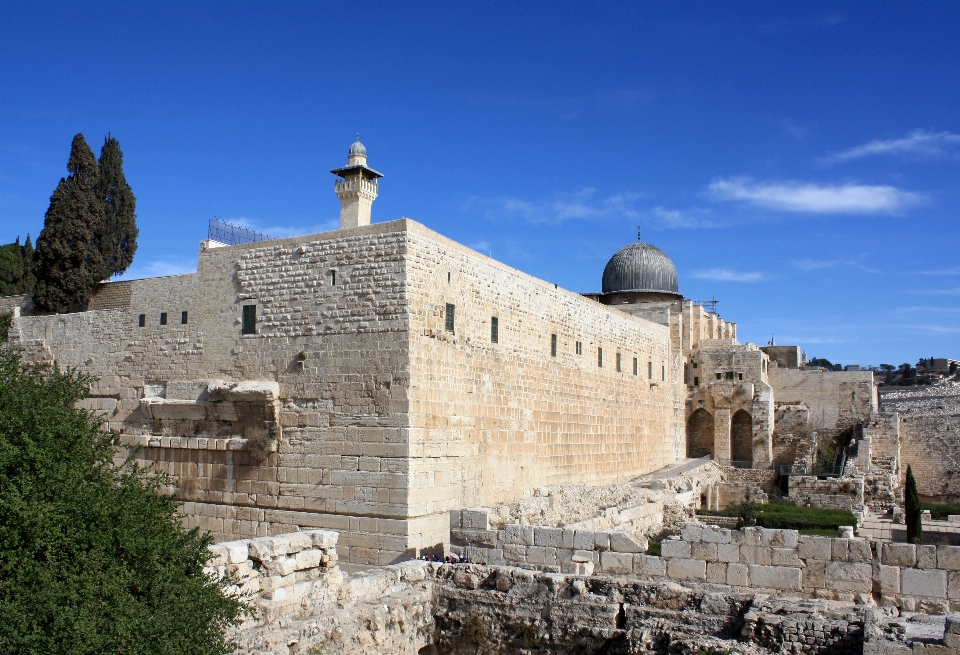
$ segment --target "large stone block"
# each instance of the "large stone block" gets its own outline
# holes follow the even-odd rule
[[[685,541],[677,540],[664,540],[661,544],[661,556],[664,558],[689,558],[691,555],[691,544]]]
[[[701,539],[703,542],[714,543],[730,543],[731,539],[731,531],[728,529],[709,526],[704,526],[702,530]]]
[[[693,579],[704,580],[706,576],[706,562],[702,560],[698,560],[679,558],[676,558],[667,560],[667,576],[674,579]]]
[[[854,563],[842,561],[832,561],[826,564],[826,587],[830,590],[868,593],[872,592],[873,585],[872,578],[872,565],[865,563]]]
[[[504,526],[504,544],[522,545],[526,546],[535,545],[534,540],[534,527],[527,525],[509,524]]]
[[[545,546],[555,548],[563,548],[564,532],[563,528],[543,527],[534,527],[534,543],[538,546]]]
[[[917,545],[917,567],[923,569],[930,569],[937,568],[937,546],[931,545]]]
[[[771,547],[765,546],[740,546],[740,558],[741,562],[746,564],[767,565],[771,565],[772,561],[772,551]]]
[[[960,572],[951,571],[947,573],[948,579],[948,591],[947,589],[948,596],[952,601],[956,600],[960,601]]]
[[[682,529],[681,534],[683,541],[692,542],[700,541],[702,536],[703,527],[704,526],[692,523],[686,523]]]
[[[489,512],[485,509],[480,508],[478,509],[467,509],[461,511],[461,525],[464,529],[489,530]]]
[[[752,586],[763,588],[785,590],[798,591],[802,589],[801,580],[801,569],[795,567],[777,566],[749,565],[749,575]]]
[[[717,560],[723,562],[740,562],[740,546],[732,543],[726,544],[717,544]]]
[[[745,564],[729,563],[727,569],[727,584],[734,586],[741,586],[745,587],[749,585],[749,566]]]
[[[935,598],[947,598],[947,579],[946,572],[941,570],[901,569],[901,594],[911,596],[923,596]]]
[[[853,562],[873,562],[873,554],[870,542],[862,539],[849,540],[848,551],[848,561]]]
[[[643,554],[635,554],[633,560],[633,569],[635,574],[643,576],[658,577],[666,575],[666,560],[656,556]]]
[[[798,534],[796,530],[776,529],[767,529],[761,529],[761,544],[765,546],[792,548],[796,548],[798,541]]]
[[[722,562],[708,562],[706,569],[706,578],[708,582],[723,584],[726,582],[727,572],[727,564]]]
[[[882,564],[878,566],[878,578],[879,590],[882,595],[895,595],[900,594],[901,585],[900,584],[900,568],[895,566],[887,566]]]
[[[937,547],[937,568],[952,571],[960,571],[960,546],[942,545]]]
[[[805,566],[802,570],[802,583],[805,590],[812,591],[816,589],[826,589],[826,568],[827,562],[823,561],[809,559],[805,561]]]
[[[602,572],[612,574],[629,574],[633,572],[634,555],[630,553],[620,553],[609,551],[605,551],[600,554],[600,567]]]
[[[771,564],[775,566],[784,566],[803,567],[804,563],[798,556],[798,550],[795,548],[777,548],[775,547],[771,549]]]
[[[701,542],[695,542],[691,544],[691,557],[695,559],[702,559],[709,562],[716,562],[718,558],[718,544],[714,542],[713,543]]]
[[[610,550],[609,533],[600,531],[576,530],[574,534],[574,548],[580,550]]]
[[[798,553],[799,557],[803,559],[811,559],[823,561],[827,561],[831,559],[832,553],[832,539],[828,537],[815,536],[809,535],[800,535]]]
[[[642,536],[636,536],[630,533],[616,532],[612,532],[609,537],[611,550],[615,552],[630,553],[645,553],[648,547],[648,542],[646,538]]]
[[[916,546],[912,544],[882,544],[881,553],[881,563],[885,565],[911,568],[916,565]]]

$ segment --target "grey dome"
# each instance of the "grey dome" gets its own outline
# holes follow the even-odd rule
[[[624,247],[611,258],[604,269],[602,280],[602,293],[629,292],[656,292],[679,295],[678,288],[678,278],[674,264],[665,253],[653,245],[641,242],[637,242]]]
[[[351,146],[349,152],[349,156],[366,156],[367,154],[365,146],[360,142],[358,138]]]

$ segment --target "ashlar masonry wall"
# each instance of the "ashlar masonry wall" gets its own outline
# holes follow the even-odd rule
[[[922,497],[933,501],[954,502],[960,500],[960,416],[901,416],[899,424],[900,430],[900,482],[905,485],[906,467],[911,466]]]
[[[677,399],[683,396],[679,359],[670,351],[669,328],[625,314],[522,273],[418,226],[411,226],[407,276],[410,312],[410,409],[412,480],[411,503],[426,512],[489,504],[518,497],[529,488],[563,482],[599,484],[621,481],[661,468],[683,456],[682,432]],[[447,322],[447,307],[452,305],[455,321],[451,332]],[[492,319],[497,321],[497,341],[492,341]]]
[[[824,436],[833,436],[869,419],[870,414],[877,411],[877,399],[872,372],[867,371],[853,372],[830,372],[815,370],[789,369],[770,365],[768,372],[768,379],[777,403],[802,403],[807,408],[809,427]]]

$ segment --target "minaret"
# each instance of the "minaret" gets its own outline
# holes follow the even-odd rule
[[[377,179],[383,176],[366,165],[366,149],[360,141],[358,135],[356,141],[350,146],[347,166],[330,171],[339,177],[335,184],[335,191],[341,203],[340,229],[370,224],[372,204],[378,194],[378,186]]]

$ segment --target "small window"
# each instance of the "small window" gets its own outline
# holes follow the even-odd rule
[[[557,354],[557,334],[551,334],[551,356],[556,358]]]
[[[692,368],[696,369],[698,368],[698,364],[697,362],[693,362],[692,364]]]
[[[138,319],[138,327],[145,327],[146,314],[139,314]]]
[[[452,333],[455,331],[455,305],[446,302],[445,309],[445,330]]]
[[[621,363],[621,353],[617,352],[616,355],[616,371],[618,372],[622,372]]]
[[[182,311],[181,314],[181,324],[187,324],[188,322],[188,312],[186,311]]]
[[[451,281],[451,272],[448,271],[447,274],[447,282],[450,283]]]
[[[696,377],[695,375],[694,379],[694,383],[693,381],[694,386],[699,386],[699,377]]]
[[[738,373],[738,380],[742,381],[743,379],[743,375],[742,373]]]
[[[653,378],[653,366],[652,362],[648,362],[648,380],[652,380]]]
[[[722,373],[716,373],[716,379],[718,380],[722,380]]]
[[[336,271],[331,269],[330,274],[331,286],[332,286],[336,285]]]
[[[491,317],[491,332],[490,337],[492,343],[498,343],[498,317],[494,316],[495,317]]]
[[[162,327],[163,326],[167,325],[167,313],[165,312],[161,312],[160,315],[159,323]]]
[[[726,379],[729,380],[733,380],[734,378],[734,372],[726,372],[725,375]]]
[[[633,358],[633,375],[638,375],[638,358]]]
[[[665,365],[662,365],[662,372],[661,370],[662,376],[662,381],[666,381],[666,369]]]
[[[578,355],[582,355],[582,342],[580,341],[576,341],[575,344],[575,353]]]
[[[603,354],[602,347],[598,347],[598,367],[602,367],[603,365]]]
[[[242,328],[241,333],[247,335],[256,333],[256,305],[244,305],[242,308]]]

